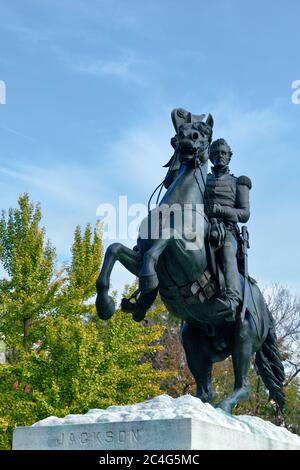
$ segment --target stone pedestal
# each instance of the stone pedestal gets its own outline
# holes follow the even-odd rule
[[[290,450],[300,450],[300,438],[283,428],[275,426],[256,417],[244,416],[231,416],[206,404],[195,398],[188,395],[176,399],[163,395],[138,405],[110,407],[106,410],[90,410],[86,415],[70,415],[65,418],[50,417],[30,427],[21,427],[14,430],[13,449],[79,450],[219,450],[223,449],[244,450],[277,450],[281,449]]]

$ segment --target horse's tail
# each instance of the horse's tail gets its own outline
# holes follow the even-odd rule
[[[258,371],[265,385],[269,391],[269,400],[273,399],[276,403],[282,412],[285,402],[285,397],[283,389],[283,383],[285,379],[285,374],[283,365],[281,360],[277,342],[277,338],[275,332],[274,325],[271,325],[265,341],[258,352],[256,352],[255,361]]]

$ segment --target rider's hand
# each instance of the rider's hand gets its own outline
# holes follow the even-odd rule
[[[213,205],[212,214],[215,216],[221,216],[223,212],[222,206],[218,203],[214,203]]]

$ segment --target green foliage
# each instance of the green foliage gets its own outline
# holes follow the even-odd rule
[[[299,380],[294,382],[290,382],[285,389],[286,397],[286,404],[284,416],[285,426],[291,431],[299,435],[300,435],[300,391]]]
[[[82,233],[80,226],[75,227],[74,239],[71,251],[72,257],[69,265],[65,266],[64,275],[64,282],[59,294],[55,299],[55,315],[61,315],[62,311],[65,315],[72,316],[76,316],[84,314],[93,314],[95,310],[94,302],[90,303],[90,299],[95,293],[95,287],[96,279],[99,273],[103,253],[102,240],[102,234],[99,227],[93,231],[89,223]]]
[[[50,415],[61,416],[71,413],[83,413],[92,408],[102,408],[114,404],[127,404],[145,400],[162,392],[159,384],[171,373],[154,369],[151,359],[161,348],[159,341],[165,328],[161,325],[142,326],[133,321],[130,316],[118,311],[108,323],[96,319],[93,297],[95,293],[95,284],[102,258],[102,241],[101,232],[95,231],[88,224],[83,231],[78,226],[75,231],[70,264],[55,270],[55,251],[45,239],[45,231],[39,227],[41,212],[39,205],[32,205],[27,194],[19,197],[19,208],[9,210],[8,220],[3,212],[0,227],[0,258],[8,276],[0,282],[0,334],[10,352],[10,364],[0,366],[0,449],[10,448],[12,430],[17,426],[29,425]],[[153,308],[152,317],[161,311]]]
[[[103,253],[101,233],[99,231],[99,227],[92,232],[91,226],[88,223],[82,235],[80,226],[77,226],[75,230],[74,241],[72,248],[72,258],[70,267],[68,268],[69,278],[69,290],[82,301],[89,299],[95,292],[95,284],[99,269]]]
[[[38,350],[25,351],[18,364],[14,366],[4,366],[0,368],[2,383],[0,401],[0,448],[7,448],[10,442],[8,435],[16,425],[29,425],[50,415],[61,416],[71,413],[83,413],[92,408],[104,408],[113,404],[130,404],[161,394],[160,382],[167,377],[167,372],[153,370],[151,361],[145,359],[145,354],[154,353],[160,348],[156,343],[162,333],[161,327],[141,327],[119,311],[108,325],[96,320],[85,322],[80,318],[62,316],[55,318],[50,316],[44,320],[45,341]]]
[[[268,397],[268,392],[252,366],[249,375],[251,390],[250,399],[240,403],[234,411],[235,414],[246,414],[255,416],[259,416],[263,419],[268,420],[278,425],[283,425],[292,432],[300,435],[300,384],[296,377],[293,378],[293,370],[287,368],[287,378],[284,389],[286,397],[286,403],[283,416],[278,416],[274,404],[269,402]],[[159,352],[154,355],[153,362],[154,366],[159,369],[176,371],[176,373],[167,377],[161,384],[162,389],[174,398],[186,393],[195,394],[195,381],[189,372],[180,338],[180,325],[171,318],[166,319],[165,315],[159,316],[159,322],[165,326],[164,334],[159,341],[163,348],[162,352]],[[224,397],[232,392],[234,383],[234,378],[231,358],[213,365],[213,388],[216,395],[214,404],[220,402]]]
[[[158,297],[147,316],[148,324],[135,323],[130,316],[118,310],[110,322],[103,322],[96,317],[94,303],[95,283],[100,267],[103,252],[101,232],[93,230],[89,224],[83,230],[78,226],[75,230],[70,262],[56,270],[55,250],[45,238],[45,230],[40,228],[41,214],[40,206],[32,204],[26,194],[19,198],[18,209],[9,209],[8,216],[3,212],[0,222],[0,259],[7,275],[0,283],[0,341],[2,346],[4,341],[9,353],[9,364],[0,365],[0,449],[10,449],[12,430],[17,426],[26,426],[52,415],[61,417],[71,413],[83,413],[92,408],[104,408],[110,405],[121,405],[135,403],[165,392],[175,397],[185,393],[194,393],[195,383],[188,370],[180,338],[180,321],[169,317],[164,306]],[[255,372],[251,369],[250,378],[252,392],[250,401],[241,403],[235,412],[239,414],[253,414],[280,424],[268,399],[267,392]],[[300,405],[299,382],[295,379],[287,383],[285,388],[287,401],[284,417],[284,425],[293,432],[300,433],[299,425]],[[216,401],[220,401],[225,394],[230,393],[234,382],[231,361],[227,360],[214,366],[214,386],[216,393]],[[126,287],[127,294],[132,293],[136,285]]]
[[[18,209],[10,209],[7,218],[4,210],[0,222],[0,259],[8,276],[0,281],[0,332],[5,341],[6,345],[16,351],[38,339],[39,329],[31,329],[31,325],[50,308],[55,293],[59,287],[59,279],[55,275],[55,251],[49,241],[45,241],[45,231],[38,226],[41,219],[41,206],[30,203],[28,194],[20,196]]]
[[[252,367],[249,374],[249,379],[251,387],[250,399],[240,403],[233,413],[240,415],[247,415],[258,416],[264,419],[272,422],[277,425],[283,425],[292,432],[300,435],[300,392],[299,383],[297,380],[287,383],[284,389],[286,400],[283,416],[277,414],[275,404],[269,401],[268,397],[269,395],[261,379],[256,373]],[[227,360],[214,366],[213,383],[216,394],[216,402],[221,401],[225,395],[231,393],[234,380],[232,363],[230,359]]]

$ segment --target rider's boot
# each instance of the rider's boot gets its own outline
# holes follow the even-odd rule
[[[217,310],[220,315],[224,315],[226,321],[231,322],[235,321],[237,308],[239,304],[239,298],[230,294],[225,293],[225,295],[218,297],[214,300],[217,305]]]
[[[224,315],[226,321],[232,322],[235,321],[236,314],[237,308],[241,300],[242,300],[240,290],[240,281],[235,251],[229,243],[226,245],[225,243],[223,250],[223,268],[225,284],[225,292],[221,296],[216,299],[217,309],[220,315]]]

